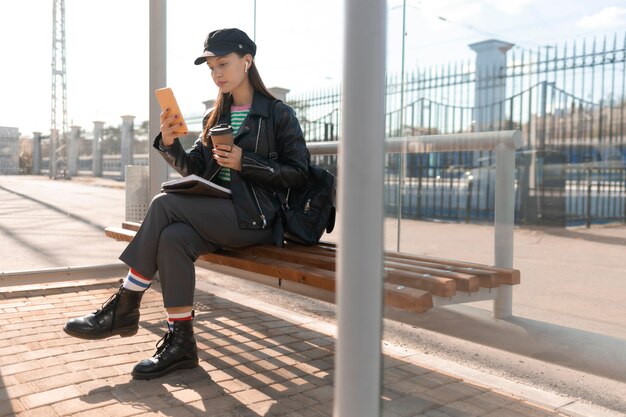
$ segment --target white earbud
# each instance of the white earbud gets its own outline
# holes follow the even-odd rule
[[[248,72],[249,64],[247,61],[245,64],[245,70],[243,70],[247,73]]]

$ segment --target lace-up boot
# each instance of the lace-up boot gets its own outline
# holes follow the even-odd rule
[[[75,337],[85,339],[101,339],[117,335],[124,337],[131,336],[137,333],[140,315],[139,308],[144,291],[133,291],[120,287],[117,293],[113,294],[102,306],[99,310],[85,316],[69,320],[64,327],[64,331],[68,334]]]
[[[152,358],[143,360],[136,365],[132,372],[132,376],[137,379],[151,379],[164,376],[178,369],[190,369],[196,367],[199,363],[196,343],[193,331],[193,320],[187,320],[183,321],[175,321],[172,330],[167,332],[160,341],[156,344],[156,351]]]

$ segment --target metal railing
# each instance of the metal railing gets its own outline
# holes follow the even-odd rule
[[[522,146],[522,136],[519,130],[512,131],[481,132],[457,134],[417,136],[385,139],[385,152],[389,154],[426,153],[457,151],[493,151],[495,155],[494,190],[494,266],[511,268],[513,265],[513,231],[516,205],[515,168],[515,151]],[[481,292],[471,296],[471,301],[494,300],[494,318],[500,318],[512,316],[512,286],[502,286],[501,288]],[[339,148],[339,141],[330,141],[326,142],[309,142],[307,145],[312,155],[320,156],[337,155]],[[436,297],[435,306],[459,302],[458,298],[446,299]],[[401,175],[396,181],[401,184],[403,180]],[[468,297],[464,295],[463,302],[468,302]],[[400,223],[398,223],[398,237],[400,234]],[[390,183],[386,183],[385,187],[391,187]]]

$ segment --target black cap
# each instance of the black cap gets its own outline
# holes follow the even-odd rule
[[[205,63],[207,57],[216,56],[223,56],[233,52],[239,52],[245,54],[251,54],[254,58],[256,51],[256,45],[248,36],[245,32],[235,28],[227,28],[210,32],[207,36],[204,45],[204,53],[195,60],[195,65],[199,65]]]

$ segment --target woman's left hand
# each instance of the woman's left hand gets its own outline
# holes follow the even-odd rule
[[[217,144],[213,149],[213,157],[217,162],[220,166],[230,168],[241,172],[242,149],[236,145],[230,146],[221,144]]]

